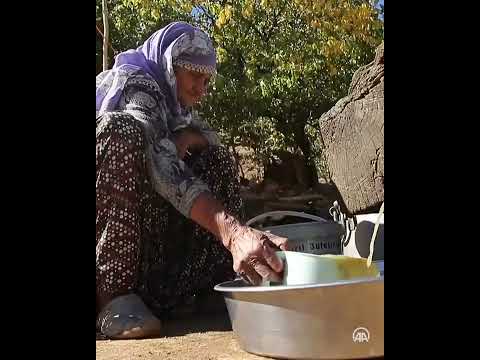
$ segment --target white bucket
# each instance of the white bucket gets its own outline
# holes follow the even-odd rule
[[[348,243],[344,248],[344,255],[359,258],[361,257],[368,258],[370,251],[370,244],[374,228],[379,214],[377,213],[369,213],[371,214],[356,215],[356,225],[355,229],[351,234]],[[382,214],[380,218],[379,225],[373,256],[373,261],[379,261],[384,260],[384,214]]]

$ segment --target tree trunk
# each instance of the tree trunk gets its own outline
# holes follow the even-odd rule
[[[302,151],[305,158],[305,166],[307,173],[307,179],[300,179],[301,175],[299,173],[300,171],[296,169],[297,177],[304,186],[308,187],[312,187],[318,184],[318,177],[315,164],[312,157],[311,145],[305,133],[304,126],[295,132],[295,141]]]
[[[103,22],[104,26],[103,39],[103,71],[108,70],[108,51],[109,37],[108,16],[107,0],[102,0],[102,6]]]
[[[342,99],[331,109],[320,117],[320,124],[321,132],[325,146],[325,153],[331,177],[341,196],[340,203],[343,203],[344,211],[349,214],[356,214],[377,210],[384,200],[384,43],[377,48],[375,59],[369,64],[360,68],[353,76],[348,95]]]

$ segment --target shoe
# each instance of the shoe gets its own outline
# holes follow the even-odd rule
[[[134,294],[127,294],[129,295],[118,296],[108,303],[100,312],[97,319],[97,326],[100,330],[102,334],[111,339],[134,339],[157,336],[161,334],[161,321],[153,315],[138,295]]]

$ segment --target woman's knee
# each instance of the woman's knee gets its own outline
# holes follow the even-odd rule
[[[187,163],[192,168],[194,173],[198,176],[208,185],[214,196],[224,204],[230,212],[237,214],[240,210],[241,206],[239,178],[237,168],[231,154],[225,147],[217,146],[210,146],[201,153],[196,156],[192,161],[191,165]]]
[[[206,150],[205,151],[207,156],[217,161],[222,163],[224,162],[228,162],[234,164],[233,160],[232,155],[228,149],[226,147],[222,146],[208,146]]]
[[[199,174],[206,173],[217,173],[217,176],[221,174],[229,179],[237,177],[237,170],[233,158],[228,149],[222,146],[209,146],[199,154],[193,156],[187,163],[187,165],[191,166],[194,171]]]
[[[104,114],[97,119],[96,135],[97,139],[106,137],[125,144],[129,147],[134,148],[144,148],[145,145],[143,132],[141,127],[132,115],[120,112],[110,112]]]

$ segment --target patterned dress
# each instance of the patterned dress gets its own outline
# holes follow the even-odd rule
[[[109,299],[132,292],[137,293],[158,316],[163,316],[194,295],[210,291],[216,283],[233,279],[232,256],[218,239],[188,218],[191,205],[200,192],[208,191],[234,215],[241,216],[242,201],[239,195],[239,184],[234,164],[228,151],[221,146],[214,132],[198,119],[191,119],[188,124],[169,123],[162,95],[155,82],[146,75],[139,74],[126,84],[120,103],[119,111],[106,113],[97,118],[96,127],[96,285],[97,297]],[[183,161],[178,159],[172,139],[174,135],[172,128],[180,129],[186,127],[195,128],[207,138],[209,145],[207,149],[189,156]],[[149,163],[149,150],[153,145],[160,154],[161,166]],[[162,179],[153,185],[152,176]]]

